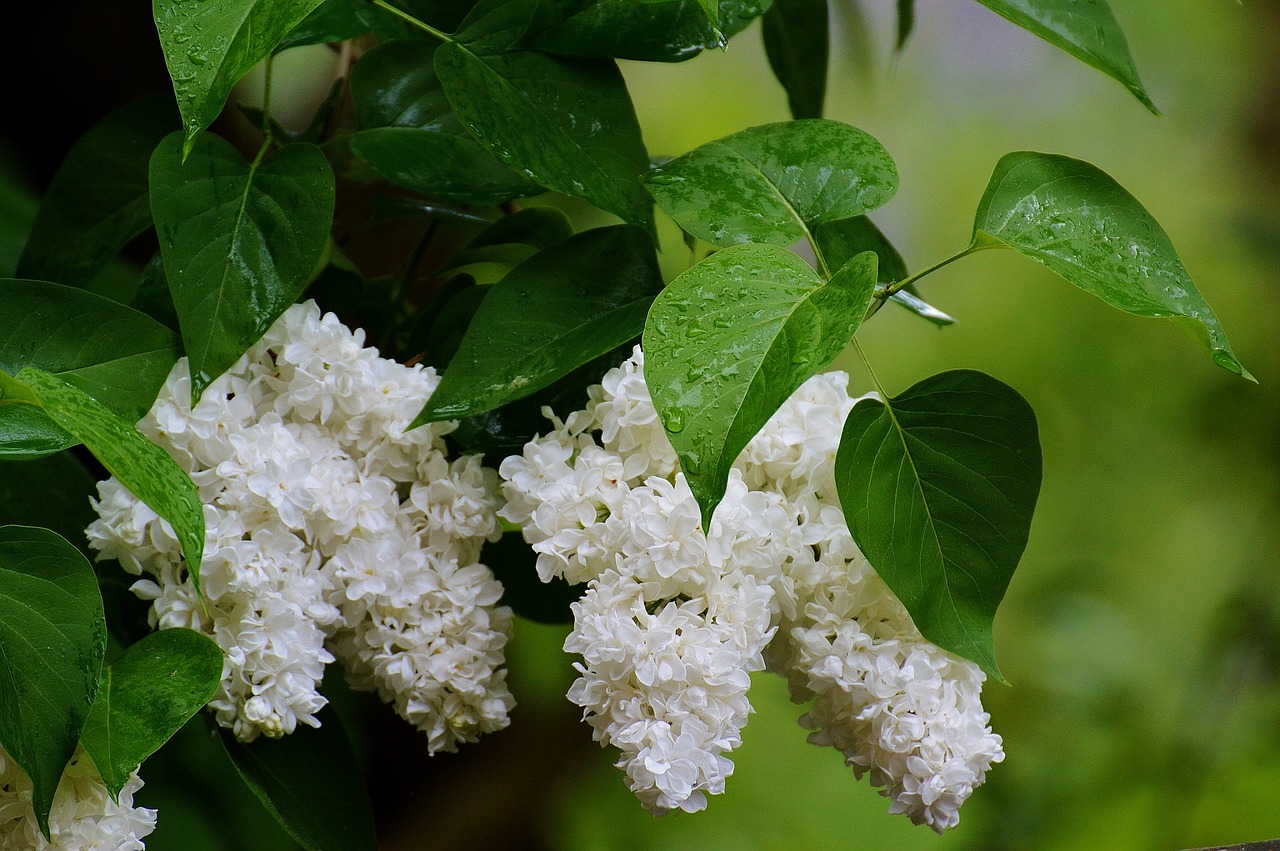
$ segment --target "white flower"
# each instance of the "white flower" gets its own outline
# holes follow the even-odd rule
[[[79,746],[66,767],[55,793],[49,817],[50,839],[46,840],[40,832],[32,802],[33,790],[29,778],[4,749],[0,746],[0,847],[10,851],[141,851],[144,847],[142,840],[155,829],[156,810],[133,806],[133,797],[144,785],[136,772],[131,775],[120,792],[118,801],[113,801],[91,760]]]
[[[363,331],[351,331],[311,303],[292,306],[232,369],[209,386],[193,410],[185,358],[177,364],[140,429],[167,450],[197,483],[205,511],[206,537],[201,576],[205,602],[199,601],[172,529],[112,479],[99,485],[98,518],[87,531],[92,546],[141,577],[132,590],[152,603],[150,622],[158,628],[185,626],[210,634],[225,653],[223,680],[209,707],[241,740],[288,734],[300,724],[315,725],[326,700],[318,690],[326,665],[341,656],[357,686],[377,691],[410,721],[428,732],[433,752],[506,725],[512,702],[501,666],[512,615],[496,605],[502,589],[478,559],[483,542],[496,536],[497,477],[471,456],[450,461],[443,452],[448,423],[404,430],[438,382],[433,370],[396,364],[363,345]]]

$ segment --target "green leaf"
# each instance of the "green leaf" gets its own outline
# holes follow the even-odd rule
[[[48,815],[61,775],[73,752],[97,691],[106,641],[103,606],[94,571],[84,556],[72,545],[50,530],[17,526],[0,526],[0,675],[0,742],[34,785],[32,803],[42,832],[49,837]]]
[[[704,145],[651,171],[644,183],[658,203],[682,228],[707,242],[721,247],[751,241],[787,246],[809,236],[812,230],[823,222],[857,216],[885,203],[896,191],[899,179],[892,158],[873,137],[849,125],[825,119],[806,119],[752,128]]]
[[[983,5],[1016,24],[1120,82],[1152,112],[1158,114],[1158,110],[1148,96],[1139,78],[1124,34],[1106,0],[1089,0],[1083,3],[1076,0],[977,0]]]
[[[586,231],[540,252],[516,267],[494,286],[482,302],[442,380],[411,426],[479,414],[541,389],[562,376],[641,333],[650,304],[663,287],[657,261],[649,236],[636,226],[623,225]]]
[[[878,256],[878,281],[883,284],[900,281],[908,276],[908,270],[902,256],[873,222],[866,215],[823,223],[814,230],[814,241],[818,251],[829,267],[837,268],[859,252],[873,250]],[[940,327],[944,327],[955,323],[955,319],[926,302],[920,297],[912,283],[903,290],[893,293],[891,300],[908,311]]]
[[[1210,350],[1213,362],[1250,380],[1255,380],[1235,357],[1218,319],[1185,270],[1168,236],[1145,208],[1113,179],[1092,164],[1059,155],[1017,151],[1000,159],[976,213],[972,250],[995,244],[1007,246],[1057,273],[1071,283],[1123,311],[1139,316],[1172,318]]]
[[[675,279],[654,302],[644,329],[645,373],[650,392],[691,488],[701,507],[704,530],[724,493],[730,468],[739,453],[798,386],[826,365],[848,344],[871,303],[876,283],[876,257],[869,251],[853,258],[825,283],[800,257],[777,246],[750,244],[720,250]]]
[[[161,139],[179,125],[172,102],[164,98],[148,98],[114,111],[74,143],[51,181],[17,267],[16,277],[54,281],[84,287],[131,240],[152,225],[148,196],[148,160]]]
[[[896,49],[901,51],[914,28],[915,16],[915,9],[914,0],[897,0],[897,28]]]
[[[360,37],[370,32],[381,17],[392,17],[364,0],[324,0],[289,32],[275,48],[275,52],[299,46],[340,42]]]
[[[302,293],[326,248],[334,210],[334,176],[321,150],[310,144],[289,144],[269,158],[246,163],[231,144],[211,133],[200,137],[183,163],[181,135],[174,133],[161,142],[150,161],[151,201],[166,273],[181,327],[184,346],[191,363],[193,405],[206,386],[232,365]]]
[[[829,18],[827,0],[776,0],[764,15],[762,32],[767,56],[774,74],[787,92],[790,111],[794,118],[820,118],[823,110],[829,50]]]
[[[244,781],[285,830],[307,851],[377,851],[371,804],[359,767],[346,734],[337,716],[327,709],[319,713],[321,727],[300,726],[292,733],[279,739],[260,738],[251,744],[240,743],[228,730],[220,729],[223,744]]]
[[[652,205],[638,179],[649,165],[636,116],[622,76],[613,62],[559,58],[532,52],[515,52],[480,57],[458,43],[447,43],[436,49],[435,69],[458,118],[481,144],[514,170],[542,186],[583,199],[631,223],[652,229]]]
[[[104,467],[138,498],[170,524],[180,542],[188,571],[198,593],[200,588],[199,573],[205,533],[203,512],[198,491],[188,476],[164,450],[141,435],[130,422],[122,419],[79,389],[47,371],[28,367],[20,371],[16,378],[33,392],[48,415],[57,425],[85,445]]]
[[[154,17],[185,130],[181,152],[183,159],[193,151],[195,138],[218,117],[234,85],[252,68],[271,54],[288,33],[321,4],[322,0],[153,0]]]
[[[924,638],[980,665],[990,676],[1003,681],[995,660],[992,627],[995,614],[1026,544],[1041,480],[1041,455],[1034,412],[1014,389],[981,372],[958,370],[932,376],[889,400],[867,399],[856,404],[846,421],[835,465],[837,491],[850,532],[868,561],[904,605]]]
[[[636,2],[632,0],[596,0],[596,2],[572,4],[567,12],[537,31],[526,33],[524,40],[527,45],[542,51],[593,58],[615,58],[648,61],[676,62],[690,59],[706,48],[720,47],[764,13],[769,0],[721,0],[718,7],[718,28],[709,18],[699,0],[670,0],[666,2]]]
[[[516,244],[545,248],[569,238],[573,233],[571,224],[563,212],[553,207],[529,207],[499,219],[480,232],[468,245],[469,249],[500,245]]]
[[[0,302],[6,306],[0,313],[0,371],[12,375],[31,365],[58,375],[126,419],[136,420],[146,413],[180,353],[179,339],[173,332],[138,311],[77,288],[36,281],[0,280]],[[0,384],[0,458],[17,459],[37,457],[64,449],[78,442],[54,424],[41,410],[27,405],[7,404]]]
[[[131,775],[145,759],[167,742],[215,693],[222,677],[223,653],[213,640],[190,629],[174,628],[151,633],[127,649],[120,657],[104,668],[96,698],[80,738],[114,800]]]
[[[0,461],[0,525],[38,526],[53,530],[89,557],[90,553],[84,529],[98,517],[88,501],[95,495],[96,480],[79,460],[69,453],[63,452],[33,461]]]

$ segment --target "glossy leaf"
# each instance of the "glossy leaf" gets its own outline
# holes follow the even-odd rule
[[[763,17],[762,33],[768,59],[773,72],[786,91],[791,114],[795,118],[820,118],[823,112],[829,49],[829,18],[827,0],[775,0]]]
[[[1120,82],[1152,112],[1159,113],[1140,81],[1124,34],[1106,0],[981,0],[977,1],[1016,24]]]
[[[138,498],[170,524],[180,542],[188,571],[199,593],[199,571],[204,543],[204,516],[198,491],[188,476],[164,450],[140,434],[130,421],[122,419],[88,395],[50,372],[28,367],[18,373],[17,379],[31,390],[54,423],[87,447],[105,468]]]
[[[620,72],[612,62],[559,58],[533,52],[514,52],[481,57],[457,43],[447,43],[436,49],[435,69],[456,115],[480,143],[516,172],[545,187],[583,199],[634,224],[652,228],[651,204],[638,179],[649,165],[636,116]]]
[[[321,4],[320,0],[153,0],[153,11],[161,45],[172,81],[184,129],[181,151],[182,158],[191,153],[196,136],[217,118],[233,87],[248,71],[271,54],[288,33]]]
[[[300,295],[327,246],[334,205],[334,177],[328,162],[317,146],[306,144],[288,145],[267,159],[246,163],[231,144],[209,133],[198,139],[185,163],[181,159],[181,136],[173,133],[160,144],[151,160],[151,201],[167,278],[181,327],[184,346],[191,363],[193,404],[207,385],[232,365]]]
[[[52,281],[84,287],[127,243],[150,227],[152,219],[148,200],[148,162],[155,145],[180,124],[171,100],[151,97],[116,110],[77,140],[55,174],[44,197],[17,268],[17,277]]]
[[[126,419],[135,421],[145,414],[181,352],[179,340],[173,332],[138,311],[77,288],[36,281],[0,280],[0,302],[6,306],[0,313],[0,370],[12,376],[24,367],[34,366],[58,375]],[[33,458],[75,445],[76,441],[36,407],[6,403],[0,389],[0,459]]]
[[[365,0],[324,0],[287,33],[274,49],[277,52],[297,46],[340,42],[360,37],[372,31],[380,17],[390,18],[389,13],[385,13]]]
[[[873,137],[844,123],[821,119],[808,119],[760,126],[711,142],[653,169],[644,183],[659,205],[686,231],[718,247],[751,241],[787,246],[810,235],[811,230],[824,222],[860,215],[885,203],[897,190],[898,176],[892,158]]]
[[[42,832],[49,836],[48,814],[62,773],[73,752],[97,691],[107,636],[102,601],[92,566],[75,547],[50,530],[19,526],[0,526],[0,743],[33,782],[32,803]]]
[[[377,851],[371,805],[361,772],[343,726],[333,712],[326,709],[317,714],[322,725],[317,728],[301,725],[292,733],[278,739],[260,738],[249,744],[239,743],[229,731],[220,728],[222,742],[243,780],[292,838],[309,851]]]
[[[958,370],[932,376],[889,400],[866,399],[857,403],[846,420],[835,464],[837,490],[848,527],[863,554],[908,611],[923,636],[935,644],[979,664],[990,675],[1003,681],[995,660],[992,627],[995,614],[1026,544],[1041,480],[1041,455],[1034,412],[1014,389],[981,372]]]
[[[96,480],[76,457],[67,451],[35,460],[25,461],[0,461],[0,525],[38,526],[54,531],[88,556],[90,554],[84,529],[98,517],[90,504],[90,496],[96,496]]]
[[[1007,246],[1054,271],[1071,283],[1119,309],[1138,316],[1172,318],[1200,341],[1220,367],[1254,380],[1233,353],[1217,317],[1194,284],[1165,232],[1141,204],[1102,170],[1086,162],[1059,155],[1017,151],[1000,159],[978,208],[974,228],[974,248],[995,244]]]
[[[837,268],[854,255],[867,250],[874,251],[878,258],[878,282],[884,284],[900,281],[908,276],[908,270],[902,256],[873,222],[866,215],[823,223],[814,230],[814,242],[828,267]],[[913,284],[908,284],[906,288],[893,294],[891,300],[908,311],[940,327],[944,327],[955,323],[954,318],[934,307],[920,297]]]
[[[222,677],[223,653],[213,640],[195,631],[182,628],[171,628],[148,634],[103,669],[100,686],[80,739],[114,799],[132,774],[144,760],[168,741],[215,693]]]
[[[854,257],[825,283],[799,256],[773,245],[738,245],[719,251],[676,278],[654,302],[644,329],[645,373],[650,392],[691,488],[701,507],[704,530],[724,492],[730,468],[739,453],[794,391],[846,347],[868,309],[876,283],[876,258],[870,251]]]
[[[574,56],[672,62],[690,59],[706,48],[721,47],[731,37],[744,29],[768,7],[768,0],[721,0],[718,7],[718,24],[713,24],[698,0],[670,0],[666,2],[636,2],[632,0],[598,0],[594,2],[572,4],[573,8],[540,30],[525,35],[525,42],[535,49]]]
[[[459,418],[484,412],[541,389],[562,376],[641,333],[650,304],[663,287],[656,256],[648,235],[636,226],[623,225],[586,231],[539,253],[510,271],[484,298],[442,380],[412,425]]]

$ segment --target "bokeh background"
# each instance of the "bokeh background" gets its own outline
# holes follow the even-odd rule
[[[917,28],[902,52],[894,52],[894,2],[833,0],[836,21],[827,112],[880,138],[898,162],[902,189],[876,219],[916,269],[967,245],[974,210],[996,160],[1011,150],[1053,151],[1092,161],[1129,188],[1163,224],[1258,386],[1216,369],[1197,345],[1170,324],[1121,315],[1011,252],[983,251],[923,280],[922,294],[960,321],[942,331],[889,307],[859,333],[868,357],[893,393],[944,368],[981,368],[1020,390],[1039,415],[1045,463],[1044,486],[1027,551],[996,621],[996,645],[1011,686],[988,685],[984,698],[1008,755],[963,809],[960,826],[941,838],[885,812],[888,802],[851,774],[835,751],[807,745],[781,679],[759,674],[751,692],[755,708],[726,793],[698,815],[647,816],[562,695],[574,675],[560,646],[567,629],[520,621],[510,651],[510,675],[519,703],[511,728],[457,754],[428,758],[418,737],[376,704],[329,684],[366,764],[385,848],[642,849],[1176,849],[1280,837],[1280,178],[1280,4],[1273,0],[1111,0],[1160,117],[1149,114],[1121,86],[969,1],[917,0]],[[5,57],[7,110],[0,125],[0,274],[10,274],[42,188],[71,141],[114,106],[165,86],[148,3],[63,2],[17,11],[11,41],[29,45]],[[623,64],[651,153],[674,154],[748,126],[787,118],[785,97],[764,62],[758,24],[718,50],[678,66]],[[291,849],[292,844],[237,781],[198,723],[146,764],[143,801],[161,809],[152,849]],[[688,256],[669,228],[664,269],[678,273]],[[853,390],[872,386],[862,366],[849,359]]]

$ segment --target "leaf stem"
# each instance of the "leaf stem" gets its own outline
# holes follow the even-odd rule
[[[435,28],[404,11],[383,0],[372,0],[373,5],[383,9],[399,17],[407,23],[427,33],[443,42],[453,42],[454,40],[451,36]]]
[[[864,321],[872,316],[894,295],[924,277],[964,257],[982,250],[999,246],[999,244],[975,239],[968,247],[898,281],[889,284],[875,292],[873,301]]]
[[[856,337],[851,340],[854,349],[858,355],[871,378],[877,391],[885,402],[887,408],[888,406],[888,396],[883,387]]]
[[[264,72],[262,115],[262,123],[261,130],[269,141],[272,136],[270,121],[271,99],[274,54],[270,54],[265,61]]]

